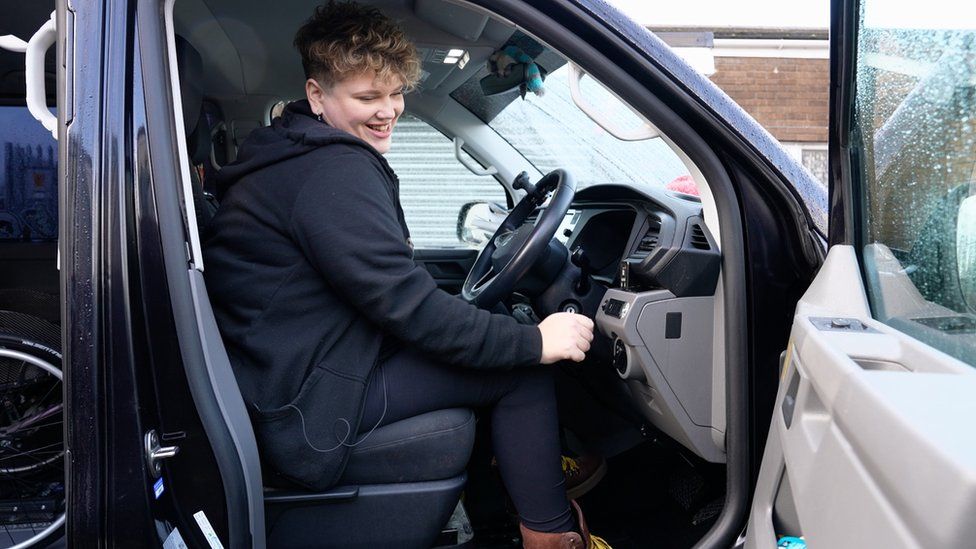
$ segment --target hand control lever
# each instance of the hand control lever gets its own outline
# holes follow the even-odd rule
[[[527,194],[534,197],[540,201],[544,198],[537,186],[530,182],[528,173],[522,170],[512,183],[512,188],[525,190]]]

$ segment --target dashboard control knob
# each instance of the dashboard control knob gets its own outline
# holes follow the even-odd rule
[[[621,339],[617,338],[614,342],[613,347],[613,351],[612,362],[614,367],[622,378],[627,375],[629,366],[625,344]]]

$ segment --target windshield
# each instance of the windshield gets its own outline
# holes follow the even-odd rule
[[[506,140],[540,171],[545,173],[557,168],[567,169],[575,176],[580,189],[591,185],[611,183],[637,187],[665,187],[671,183],[687,185],[690,179],[687,168],[661,137],[632,142],[622,141],[604,130],[575,105],[570,94],[568,65],[564,65],[546,76],[544,95],[527,94],[524,99],[516,97],[489,122],[489,126]],[[643,120],[599,83],[587,76],[580,81],[580,90],[588,103],[599,106],[602,113],[617,127],[636,128],[644,125]]]

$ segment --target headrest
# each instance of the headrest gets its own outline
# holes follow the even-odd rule
[[[191,164],[196,165],[202,164],[210,155],[212,144],[210,129],[205,115],[198,116],[198,122],[193,132],[187,135],[187,146]]]
[[[177,34],[175,41],[179,80],[181,89],[182,105],[185,133],[188,136],[192,134],[196,128],[202,112],[203,98],[201,83],[203,74],[202,57],[187,40]]]

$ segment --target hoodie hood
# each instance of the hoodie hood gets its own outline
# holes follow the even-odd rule
[[[312,112],[307,99],[290,103],[286,106],[281,116],[273,120],[270,126],[259,128],[251,132],[238,151],[237,159],[220,170],[217,179],[218,198],[222,198],[229,188],[246,175],[282,161],[302,155],[321,147],[339,143],[360,147],[375,157],[392,180],[398,180],[384,157],[374,148],[366,142],[346,132],[319,121]]]

